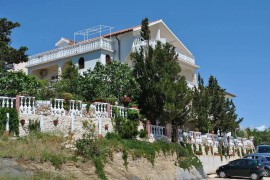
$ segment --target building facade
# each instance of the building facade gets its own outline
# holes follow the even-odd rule
[[[99,26],[74,33],[74,40],[70,40],[62,37],[55,45],[57,46],[55,49],[30,56],[26,66],[28,74],[37,76],[38,78],[46,80],[57,80],[65,69],[69,61],[71,61],[78,66],[80,74],[88,69],[93,69],[98,61],[104,64],[111,60],[118,60],[123,63],[127,63],[132,66],[132,62],[130,58],[130,53],[142,46],[146,46],[146,42],[141,40],[140,33],[141,27],[137,26],[114,32],[109,29],[110,33],[103,35],[101,35],[103,29],[108,29],[108,26]],[[163,43],[169,42],[174,45],[179,58],[179,63],[182,69],[181,74],[185,76],[189,86],[191,87],[196,84],[196,69],[200,68],[196,65],[194,56],[192,54],[184,45],[173,33],[161,19],[153,22],[149,23],[149,28],[151,32],[151,36],[150,45],[154,46],[159,40]],[[76,33],[84,36],[84,39],[80,41],[76,41],[75,38]],[[95,33],[99,36],[92,38],[87,37]]]

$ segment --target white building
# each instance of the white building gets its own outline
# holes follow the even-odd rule
[[[131,64],[130,53],[142,45],[146,45],[147,42],[141,41],[140,34],[141,27],[137,26],[114,32],[111,32],[112,28],[108,26],[98,26],[74,33],[74,40],[70,40],[62,37],[55,45],[57,46],[55,49],[30,56],[26,67],[28,71],[28,74],[36,75],[39,79],[54,80],[58,78],[67,66],[67,62],[71,60],[74,64],[78,65],[80,73],[90,68],[93,69],[97,61],[99,61],[105,65],[107,59],[119,60],[123,63]],[[198,67],[195,63],[195,60],[193,55],[165,24],[161,19],[153,22],[149,23],[149,28],[151,32],[151,37],[150,44],[155,45],[157,41],[172,43],[176,48],[179,59],[179,63],[182,69],[182,75],[185,76],[189,86],[193,86],[196,82],[196,76],[195,72]],[[77,41],[76,37],[81,34],[84,38],[82,41]],[[107,34],[103,35],[106,30]],[[96,37],[92,38],[94,34]]]

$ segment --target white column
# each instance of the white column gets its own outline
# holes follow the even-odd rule
[[[58,74],[58,78],[60,81],[62,74],[62,70],[63,64],[58,64],[58,71],[57,76]]]
[[[193,74],[193,79],[192,80],[194,85],[197,86],[197,80],[196,73]]]
[[[99,127],[98,126],[99,133],[97,134],[102,135],[102,121],[100,117],[99,118],[99,125],[98,123]]]
[[[72,134],[74,130],[74,115],[72,113],[71,117],[70,128],[71,128],[70,131]]]
[[[160,27],[157,32],[156,39],[158,42],[160,39]]]
[[[41,113],[40,118],[40,131],[42,132],[44,128],[43,123],[43,115]]]
[[[9,132],[10,131],[9,124],[9,113],[5,114],[7,115],[6,128],[6,132]]]

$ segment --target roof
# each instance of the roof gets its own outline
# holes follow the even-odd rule
[[[237,95],[227,92],[225,92],[225,97],[226,95],[233,98],[237,97],[235,96]]]
[[[140,28],[141,26],[142,25],[139,25],[135,26],[128,28],[117,31],[109,34],[104,35],[103,37],[117,36],[118,35],[126,33],[132,31],[136,30],[136,28]],[[160,19],[155,21],[149,22],[149,25],[152,25],[163,20]]]

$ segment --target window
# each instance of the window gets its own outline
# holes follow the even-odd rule
[[[242,162],[241,160],[234,160],[236,161],[232,161],[230,164],[230,166],[241,166]]]
[[[85,67],[85,61],[83,57],[82,56],[79,60],[78,65],[79,63],[79,69],[84,69]]]
[[[111,60],[111,59],[110,55],[106,54],[106,64],[110,64]]]

